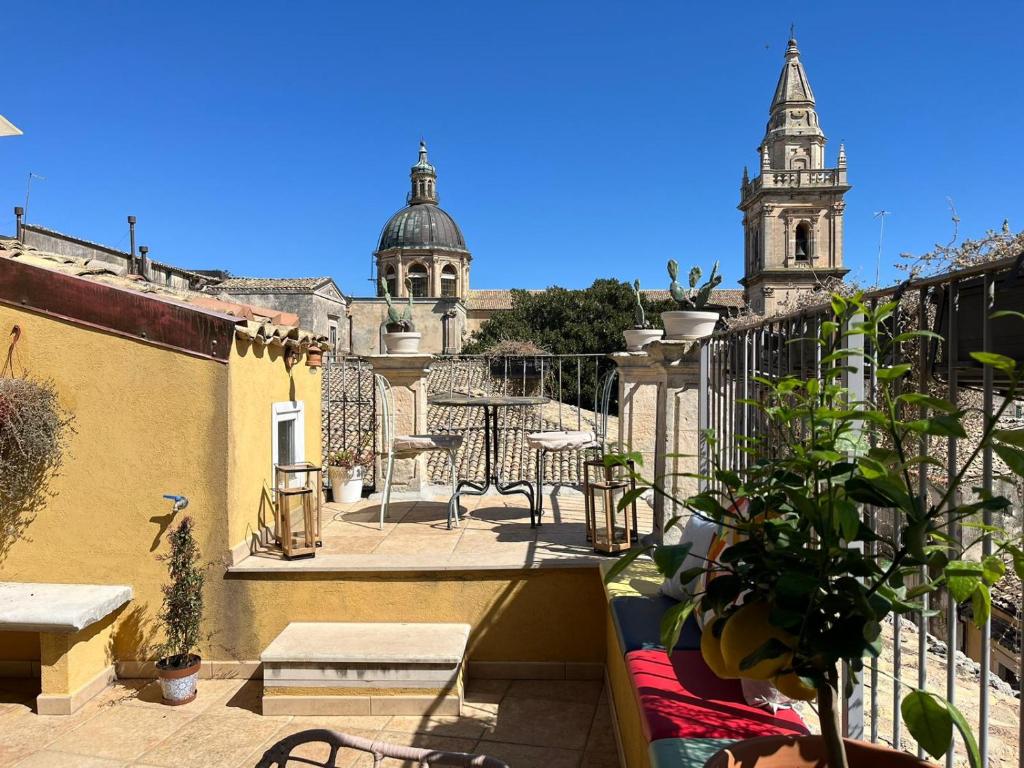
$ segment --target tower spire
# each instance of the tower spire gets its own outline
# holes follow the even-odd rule
[[[437,203],[438,199],[436,189],[436,169],[429,163],[427,146],[425,140],[421,139],[419,143],[418,162],[411,167],[410,175],[412,186],[409,200],[410,204]]]

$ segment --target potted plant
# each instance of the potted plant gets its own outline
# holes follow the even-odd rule
[[[415,326],[412,320],[412,280],[407,277],[404,282],[408,299],[406,305],[401,314],[393,304],[388,289],[386,280],[382,277],[380,282],[387,307],[388,317],[385,329],[384,339],[385,353],[390,354],[414,354],[418,352],[421,338],[421,333],[415,331]]]
[[[982,625],[990,613],[992,587],[1001,579],[1011,558],[1018,575],[1024,574],[1024,551],[1011,541],[995,542],[999,547],[979,561],[968,558],[963,542],[946,534],[950,522],[1009,508],[1010,501],[988,491],[960,494],[973,462],[988,445],[1015,475],[1024,476],[1024,429],[1007,430],[998,426],[1024,378],[1024,365],[998,354],[974,352],[976,363],[995,368],[1009,380],[1009,391],[975,439],[963,427],[968,411],[915,387],[917,372],[896,353],[902,343],[925,343],[932,331],[908,331],[893,338],[891,318],[898,305],[895,301],[874,307],[860,296],[832,298],[833,317],[823,321],[815,342],[821,348],[822,373],[809,377],[761,377],[762,398],[743,401],[760,412],[763,424],[756,435],[743,436],[738,449],[750,458],[741,470],[720,465],[714,432],[706,432],[711,463],[706,490],[682,502],[695,515],[719,524],[720,542],[706,552],[704,565],[679,572],[691,544],[637,547],[608,574],[611,579],[637,555],[651,551],[661,573],[686,583],[699,579],[691,597],[668,609],[662,625],[664,647],[673,649],[685,619],[694,611],[703,622],[701,649],[706,663],[719,677],[770,680],[789,698],[817,700],[822,736],[800,737],[795,750],[787,747],[793,737],[751,740],[713,758],[708,765],[775,765],[768,756],[784,754],[787,766],[812,765],[824,753],[830,767],[897,765],[904,757],[885,749],[853,747],[840,736],[841,693],[853,683],[840,677],[841,667],[860,674],[866,657],[881,654],[883,621],[922,611],[921,597],[945,587],[957,603],[971,601],[974,622]],[[951,703],[928,691],[912,690],[902,699],[901,712],[908,729],[924,750],[937,759],[949,749],[954,729],[959,731],[973,766],[980,766],[978,749],[965,718]],[[859,354],[874,371],[878,384],[871,402],[860,401],[840,383],[852,357]],[[964,462],[952,479],[922,445],[930,439],[958,439]],[[893,530],[873,529],[862,520],[861,504],[892,513]],[[606,461],[628,467],[626,459],[639,463],[639,455],[607,457]],[[918,473],[937,465],[934,482],[926,483]],[[865,346],[849,339],[862,335]]]
[[[685,340],[690,341],[704,338],[712,334],[719,319],[719,313],[704,310],[710,300],[713,289],[721,283],[722,277],[718,273],[718,261],[714,263],[710,276],[706,282],[698,286],[702,273],[700,267],[696,266],[691,269],[688,278],[689,288],[683,288],[678,281],[678,262],[670,259],[667,265],[671,283],[669,289],[672,298],[680,308],[679,310],[663,312],[661,316],[665,329],[665,339],[670,340]]]
[[[661,329],[655,329],[647,318],[643,303],[639,280],[635,280],[632,286],[636,302],[634,324],[632,328],[624,330],[627,351],[634,352],[640,351],[648,344],[662,337],[665,332]]]
[[[353,503],[359,501],[362,495],[366,468],[373,463],[373,453],[366,448],[366,439],[362,444],[354,448],[346,448],[339,451],[335,451],[328,454],[328,475],[331,485],[333,501],[341,503]]]
[[[164,627],[165,641],[162,647],[162,656],[156,664],[164,703],[172,705],[186,704],[196,697],[201,658],[196,652],[200,639],[200,630],[203,614],[203,594],[204,574],[199,565],[200,556],[194,534],[194,524],[191,517],[185,517],[170,533],[171,554],[161,557],[168,567],[168,581],[163,587],[163,605],[160,617]]]

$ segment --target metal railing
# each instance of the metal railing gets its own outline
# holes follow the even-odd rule
[[[323,451],[325,462],[329,453],[349,449],[377,451],[377,404],[372,368],[366,360],[352,356],[332,356],[324,360],[322,378],[322,429]],[[364,474],[364,484],[375,488],[376,482],[374,466],[370,465]]]
[[[953,273],[907,282],[897,288],[867,293],[868,305],[898,301],[888,332],[892,337],[914,328],[939,332],[947,341],[913,339],[893,345],[894,357],[917,364],[917,386],[960,406],[976,407],[985,426],[992,419],[996,402],[1002,395],[991,366],[982,367],[968,355],[971,350],[999,352],[1024,361],[1024,335],[1011,318],[995,319],[990,316],[999,309],[1024,310],[1024,276],[1017,278],[1021,259],[993,262]],[[828,305],[735,327],[716,334],[703,346],[701,359],[702,425],[714,431],[716,439],[711,446],[702,440],[700,460],[703,471],[715,460],[724,468],[743,468],[755,459],[740,449],[743,436],[758,436],[769,453],[783,444],[783,436],[770,433],[773,428],[756,407],[742,401],[762,401],[766,389],[756,378],[800,377],[815,378],[822,376],[821,351],[815,340],[823,322],[832,315]],[[949,593],[924,608],[938,609],[939,615],[931,619],[924,611],[916,616],[917,643],[907,659],[907,620],[894,619],[890,630],[893,682],[891,732],[881,733],[880,668],[876,658],[865,665],[871,693],[865,713],[863,675],[844,713],[844,723],[850,736],[863,737],[866,719],[870,741],[889,740],[895,747],[905,746],[899,703],[908,686],[941,691],[954,704],[965,683],[957,678],[957,654],[964,642],[957,605]],[[981,627],[977,694],[968,711],[977,710],[974,724],[984,765],[988,763],[992,738],[990,713],[992,617]],[[959,438],[921,438],[920,452],[937,457],[941,451],[944,467],[937,477],[924,463],[914,480],[922,496],[951,481],[963,467],[965,459],[958,450]],[[876,373],[860,355],[850,354],[844,379],[852,400],[874,401],[878,388]],[[972,477],[985,492],[992,491],[994,478],[992,447],[985,447]],[[1022,608],[1017,598],[1016,632],[1006,632],[1003,637],[1015,641],[1017,696],[1024,680],[1024,656],[1020,648]],[[944,634],[946,673],[944,681],[929,679],[928,660],[938,661],[929,647],[939,647],[933,632]],[[899,520],[880,510],[865,508],[865,520],[874,527],[899,531]],[[1018,536],[1024,519],[1019,492],[1008,519]],[[1018,704],[1017,757],[1024,766],[1024,728]],[[991,554],[994,543],[988,529],[982,529],[980,556]],[[952,504],[948,519],[949,533],[962,542],[963,530],[954,524]],[[917,673],[912,682],[904,683],[904,668],[916,661]],[[993,525],[992,511],[984,510],[979,523]],[[946,756],[947,767],[957,759],[955,745]],[[871,446],[876,439],[870,428],[865,426]],[[851,336],[847,347],[863,337]]]

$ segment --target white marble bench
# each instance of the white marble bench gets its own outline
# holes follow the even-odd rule
[[[110,646],[115,615],[132,597],[132,587],[117,585],[101,585],[0,582],[0,632],[39,633],[41,693],[37,698],[37,713],[54,715],[73,713],[115,679]],[[0,661],[3,655],[0,644]]]
[[[264,715],[457,714],[461,713],[463,664],[470,628],[468,624],[428,623],[365,623],[298,622],[289,624],[261,655],[264,679],[263,710]]]

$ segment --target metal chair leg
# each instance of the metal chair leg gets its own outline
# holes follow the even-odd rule
[[[457,528],[460,522],[459,517],[459,505],[456,496],[457,479],[456,470],[455,456],[454,452],[449,452],[448,455],[450,466],[451,475],[452,491],[448,506],[448,528],[451,530],[453,518]]]
[[[388,458],[385,475],[385,480],[381,506],[379,528],[383,531],[383,523],[389,507],[393,472],[394,460],[393,455],[389,453]]]
[[[535,526],[541,526],[544,510],[544,482],[545,460],[545,451],[541,450],[538,453],[537,500],[536,501],[537,513]]]

